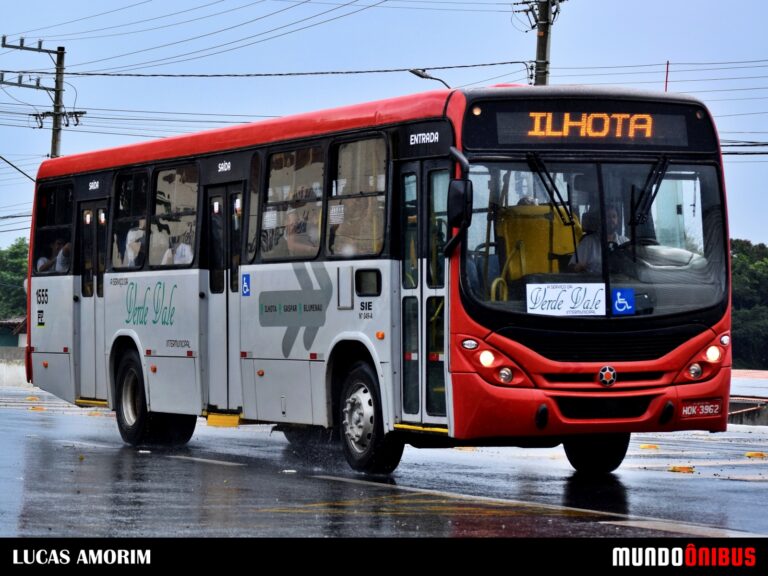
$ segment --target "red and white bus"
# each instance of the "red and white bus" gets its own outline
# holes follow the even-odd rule
[[[339,439],[353,469],[388,473],[398,465],[405,443],[420,447],[468,445],[556,446],[561,443],[576,470],[603,474],[621,465],[632,432],[726,429],[731,367],[728,241],[721,155],[712,117],[702,103],[686,96],[588,88],[501,86],[481,89],[436,91],[54,159],[40,165],[30,243],[28,380],[71,403],[115,409],[120,434],[130,444],[187,442],[201,415],[211,424],[276,423],[291,442],[307,442],[323,431]]]

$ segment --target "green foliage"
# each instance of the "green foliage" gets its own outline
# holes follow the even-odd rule
[[[14,317],[23,317],[26,313],[26,295],[23,288],[23,282],[27,274],[28,250],[28,241],[24,238],[18,238],[12,245],[5,249],[0,249],[0,286],[3,296],[0,300],[0,319],[6,319]]]
[[[761,369],[768,369],[768,307],[759,305],[749,309],[733,311],[733,343],[734,363],[738,368]]]
[[[733,346],[734,366],[738,368],[768,369],[768,247],[762,243],[754,245],[748,240],[732,239],[731,243],[732,271],[733,333]]]

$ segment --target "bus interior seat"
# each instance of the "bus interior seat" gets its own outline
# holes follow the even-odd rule
[[[467,255],[469,263],[467,271],[469,276],[470,285],[474,287],[479,294],[486,298],[490,291],[492,281],[500,276],[501,270],[500,261],[501,255],[498,243],[491,242],[486,251],[486,244],[482,243]]]
[[[505,256],[503,269],[493,282],[490,299],[508,299],[508,284],[530,274],[548,274],[561,272],[583,234],[582,225],[574,213],[574,226],[567,226],[556,211],[561,211],[563,217],[568,219],[563,207],[557,208],[551,205],[520,205],[504,208],[500,211],[496,227],[498,240],[503,246]]]

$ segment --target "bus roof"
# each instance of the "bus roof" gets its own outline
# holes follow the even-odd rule
[[[461,90],[442,89],[365,103],[271,119],[240,125],[61,157],[43,162],[38,171],[38,180],[111,169],[138,164],[234,150],[280,141],[309,137],[348,130],[361,129],[423,119],[444,117],[450,96],[458,91],[469,101],[487,98],[507,97],[514,98],[576,98],[650,100],[691,104],[704,106],[699,100],[683,94],[670,94],[612,87],[578,86],[532,86],[501,84],[494,86]]]
[[[453,90],[442,89],[433,91],[360,104],[312,112],[201,132],[50,159],[42,163],[38,172],[38,180],[109,169],[141,163],[200,155],[238,149],[278,141],[296,139],[347,130],[360,129],[422,119],[443,117],[448,99]]]

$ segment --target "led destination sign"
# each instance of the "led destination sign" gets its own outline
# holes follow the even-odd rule
[[[667,148],[708,151],[718,149],[709,116],[698,106],[655,102],[594,99],[563,99],[524,100],[520,99],[479,101],[468,105],[464,130],[465,145],[470,149],[527,148],[634,148],[657,149]]]
[[[654,117],[650,114],[606,113],[588,113],[574,114],[567,112],[560,114],[549,112],[530,112],[529,116],[533,122],[527,134],[534,137],[568,137],[572,134],[581,138],[594,138],[598,139],[611,138],[621,139],[626,137],[631,139],[635,138],[649,140],[653,138]]]
[[[596,142],[659,145],[686,146],[688,142],[685,117],[680,115],[618,112],[532,112],[498,112],[497,117],[499,144],[510,144],[528,141],[547,141],[563,143],[579,143]]]

